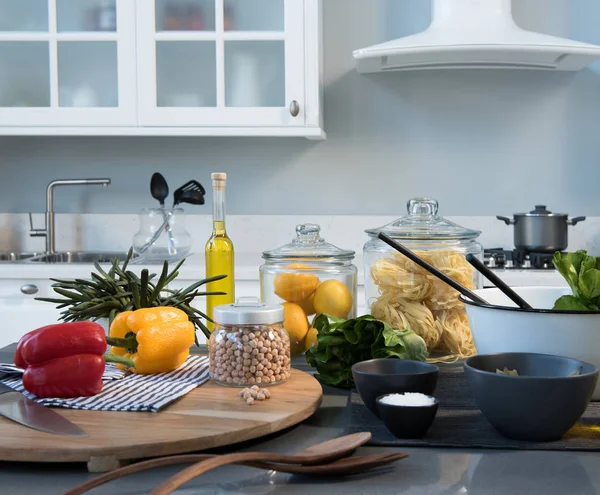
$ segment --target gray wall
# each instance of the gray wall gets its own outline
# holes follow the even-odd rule
[[[431,195],[440,201],[442,215],[479,215],[510,214],[543,202],[552,209],[576,215],[600,215],[598,188],[600,176],[600,63],[576,74],[509,71],[441,71],[363,76],[354,71],[351,50],[424,29],[430,20],[430,9],[427,0],[324,0],[325,124],[329,140],[319,143],[295,138],[0,138],[0,212],[44,211],[44,188],[51,179],[68,177],[107,176],[114,180],[110,188],[64,188],[57,193],[57,212],[135,212],[145,206],[154,206],[147,190],[151,173],[160,170],[174,189],[190,178],[197,178],[209,188],[211,171],[229,172],[228,212],[236,214],[403,214],[406,200],[415,195]],[[600,6],[598,0],[514,0],[517,21],[523,26],[600,45]],[[211,211],[207,206],[194,208],[197,213]]]

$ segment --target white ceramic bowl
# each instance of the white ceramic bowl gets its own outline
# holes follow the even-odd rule
[[[525,352],[558,355],[586,361],[600,368],[600,311],[552,311],[556,299],[571,292],[568,287],[514,287],[515,291],[535,309],[522,310],[497,288],[480,289],[474,292],[488,302],[489,306],[470,301],[460,296],[465,305],[478,354],[489,354],[505,352]],[[600,400],[600,380],[595,389],[592,400]]]

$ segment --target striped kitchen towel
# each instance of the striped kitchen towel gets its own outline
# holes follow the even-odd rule
[[[4,377],[0,381],[28,397],[45,406],[87,410],[123,411],[146,412],[157,412],[174,401],[206,382],[209,378],[209,362],[208,357],[195,355],[189,357],[184,364],[172,372],[149,375],[140,375],[123,373],[121,377],[116,379],[103,376],[104,386],[101,392],[93,396],[67,399],[53,398],[38,398],[24,390],[21,377],[14,374]]]
[[[111,380],[123,378],[126,374],[124,370],[117,368],[115,364],[111,363],[106,363],[104,372],[102,378],[104,383]],[[0,375],[13,375],[17,374],[22,375],[24,371],[22,368],[20,368],[13,364],[4,363],[0,363]]]

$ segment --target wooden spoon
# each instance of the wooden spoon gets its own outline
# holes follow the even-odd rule
[[[389,464],[408,457],[408,453],[392,453],[373,454],[362,456],[347,457],[325,464],[307,466],[265,462],[244,462],[240,465],[271,471],[275,471],[284,473],[317,476],[336,476],[357,475],[369,470]],[[196,463],[216,456],[208,454],[187,454],[181,455],[164,457],[141,462],[111,471],[83,483],[68,491],[63,495],[80,495],[108,482],[131,474],[156,468],[179,464]]]
[[[181,471],[158,486],[148,495],[168,495],[185,483],[196,477],[220,466],[248,461],[262,461],[306,465],[324,464],[349,454],[372,438],[370,432],[361,432],[337,438],[315,445],[304,450],[295,455],[285,455],[269,453],[237,453],[218,456],[195,464]]]
[[[370,432],[360,432],[334,439],[312,446],[299,452],[294,456],[289,456],[274,454],[269,454],[272,458],[268,460],[273,462],[299,465],[325,463],[347,455],[360,446],[368,442],[372,436]],[[177,464],[201,462],[210,459],[228,456],[219,456],[208,454],[189,454],[185,455],[170,456],[148,460],[114,470],[85,482],[68,491],[63,495],[77,495],[115,479],[139,472],[155,468]],[[261,462],[252,462],[259,460],[255,456],[262,456],[264,453],[246,453],[252,457],[238,463],[245,465],[265,469],[282,471],[282,469],[275,469],[278,465]]]

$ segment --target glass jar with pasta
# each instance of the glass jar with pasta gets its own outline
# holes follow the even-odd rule
[[[472,289],[481,288],[482,282],[481,275],[466,260],[466,254],[472,254],[483,260],[483,247],[476,241],[481,232],[465,228],[438,216],[438,201],[427,198],[412,198],[407,203],[408,214],[383,227],[367,230],[370,237],[364,248],[366,306],[374,317],[386,322],[396,329],[410,328],[424,339],[433,360],[450,361],[474,355],[476,351],[464,306],[459,300],[458,292],[380,240],[377,235],[382,232],[393,238],[466,287]]]

